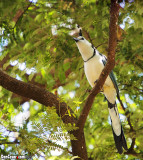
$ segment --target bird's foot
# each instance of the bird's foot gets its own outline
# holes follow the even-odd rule
[[[94,84],[96,84],[98,80],[98,78],[95,82],[94,80]]]
[[[91,91],[91,89],[87,89],[86,92],[87,94],[87,92],[90,93]]]

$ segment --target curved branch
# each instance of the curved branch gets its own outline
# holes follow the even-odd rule
[[[32,99],[46,106],[52,107],[53,105],[56,109],[57,114],[60,116],[64,123],[76,123],[76,119],[73,115],[73,112],[70,107],[69,108],[65,102],[61,102],[59,98],[55,95],[53,93],[49,92],[45,89],[29,83],[26,83],[11,77],[5,73],[1,70],[0,71],[0,85],[6,89],[21,96]],[[68,114],[70,111],[70,115]]]
[[[81,132],[83,128],[92,105],[95,97],[100,91],[103,85],[104,84],[107,77],[113,68],[114,68],[115,64],[115,54],[117,42],[117,25],[119,12],[119,8],[120,8],[117,2],[117,0],[111,0],[110,17],[109,34],[109,44],[107,61],[106,65],[103,70],[95,86],[92,90],[92,91],[88,97],[86,101],[81,114],[78,120],[77,125],[80,128]]]
[[[34,100],[46,106],[50,107],[54,106],[56,109],[56,113],[57,113],[60,118],[61,116],[62,121],[67,124],[68,123],[74,124],[77,123],[77,119],[75,117],[73,112],[69,106],[64,102],[61,101],[59,97],[58,97],[52,93],[43,88],[41,88],[30,83],[26,83],[11,77],[5,73],[1,70],[0,71],[0,85],[4,88],[21,96],[29,98]],[[70,131],[69,133],[74,135],[77,139],[78,140],[72,140],[71,138],[71,143],[73,156],[78,156],[86,160],[87,158],[87,152],[85,142],[84,132],[78,129],[79,130]]]

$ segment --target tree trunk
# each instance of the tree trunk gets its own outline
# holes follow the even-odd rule
[[[78,159],[84,160],[88,160],[88,158],[86,146],[84,133],[83,129],[81,132],[78,128],[78,130],[75,130],[69,133],[72,134],[76,137],[77,140],[71,140],[71,143],[73,156],[78,156],[78,157],[74,159],[76,160],[80,160]]]

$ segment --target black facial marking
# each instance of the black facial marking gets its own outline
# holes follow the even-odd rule
[[[80,40],[78,38],[74,38],[73,36],[73,39],[77,42]]]
[[[79,32],[79,36],[82,36],[82,32],[80,28]]]
[[[83,36],[80,40],[84,40]]]
[[[81,28],[79,27],[81,26],[77,25],[78,28]]]

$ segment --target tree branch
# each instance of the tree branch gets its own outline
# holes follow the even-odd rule
[[[0,68],[3,68],[3,65],[10,59],[9,52],[0,62]]]
[[[107,42],[105,42],[100,44],[94,47],[96,48],[96,49],[102,45],[105,44],[107,44]]]
[[[117,0],[111,0],[110,17],[109,34],[109,44],[107,60],[106,66],[104,68],[95,86],[92,90],[92,91],[88,97],[86,101],[81,114],[78,120],[77,125],[80,128],[81,132],[83,128],[92,105],[95,97],[100,91],[104,84],[107,77],[113,68],[114,68],[115,64],[115,53],[117,42],[117,25],[119,12],[119,8],[120,8],[117,2]]]
[[[15,23],[14,28],[13,26],[13,30],[16,26],[20,18],[20,16],[21,18],[26,11],[27,11],[30,6],[31,6],[32,2],[28,2],[30,3],[27,5],[25,9],[19,9],[13,19],[13,20]]]
[[[32,84],[23,82],[11,77],[5,73],[1,70],[0,71],[0,85],[6,89],[21,96],[32,99],[46,106],[52,107],[53,105],[56,109],[56,111],[59,116],[60,116],[64,123],[72,123],[70,124],[76,123],[76,119],[73,115],[73,112],[70,107],[69,108],[65,102],[61,102],[59,98],[55,95],[49,92],[45,89]],[[68,114],[70,111],[71,115]]]
[[[132,141],[131,146],[128,150],[128,151],[123,153],[126,155],[132,155],[136,157],[139,155],[142,155],[142,153],[138,153],[134,151],[135,142],[136,138],[133,138]]]
[[[77,119],[75,117],[73,112],[69,106],[64,102],[60,101],[60,98],[55,95],[54,94],[47,91],[46,89],[42,88],[39,87],[29,83],[26,83],[11,77],[2,71],[0,69],[0,85],[4,88],[21,96],[29,98],[34,100],[46,106],[50,107],[54,106],[56,109],[56,113],[57,113],[60,118],[61,116],[62,121],[67,124],[68,123],[75,124],[77,123]],[[78,140],[73,140],[71,139],[72,152],[73,156],[78,156],[86,160],[88,159],[87,156],[87,152],[85,143],[85,139],[83,130],[81,131],[77,130],[71,131],[69,133],[74,135],[77,139]]]
[[[6,141],[2,141],[1,140],[0,145],[5,144],[20,144],[20,142],[18,142],[17,138],[15,141],[11,142]]]

